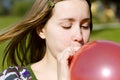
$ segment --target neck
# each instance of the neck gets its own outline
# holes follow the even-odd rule
[[[53,67],[54,70],[57,69],[57,62],[55,58],[54,56],[53,58],[53,55],[46,53],[46,54],[42,60],[40,62],[44,64],[46,67],[50,67],[52,69]]]
[[[32,67],[32,69],[36,76],[37,76],[37,78],[42,80],[49,80],[50,79],[50,80],[57,80],[57,62],[56,59],[50,54],[47,53],[46,54],[42,60],[34,64],[31,67]],[[50,75],[46,77],[46,75]],[[42,74],[42,75],[41,74]],[[41,76],[40,75],[41,75]]]

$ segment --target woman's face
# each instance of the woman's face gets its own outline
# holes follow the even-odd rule
[[[90,24],[89,26],[90,20],[90,14],[89,7],[86,1],[87,0],[67,0],[63,1],[56,3],[54,8],[53,9],[53,14],[52,16],[48,21],[45,26],[42,30],[39,35],[41,36],[39,37],[45,38],[46,42],[47,49],[47,53],[51,53],[55,55],[58,54],[68,47],[80,47],[84,44],[88,42],[90,34]]]

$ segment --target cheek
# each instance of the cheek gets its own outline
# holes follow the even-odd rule
[[[57,37],[57,42],[58,46],[57,47],[61,50],[62,50],[70,46],[71,44],[71,38],[69,34],[67,33],[63,33],[65,32],[61,33],[60,32],[58,39]]]
[[[62,42],[65,47],[68,46],[66,47],[70,46],[71,42],[70,44],[71,40],[71,39],[70,35],[66,34],[65,33],[62,37]]]
[[[54,49],[56,53],[57,52],[60,52],[64,50],[65,48],[69,47],[71,43],[69,42],[71,42],[71,38],[69,32],[67,32],[58,28],[55,28],[51,30],[50,29],[47,31],[46,38],[47,44],[49,47],[50,48]],[[55,29],[55,30],[54,31],[54,29]],[[52,32],[52,30],[53,30],[53,31]]]
[[[68,47],[71,41],[70,31],[62,29],[60,26],[56,29],[56,33],[54,34],[56,39],[58,43],[61,43],[58,45],[61,45],[65,47]]]
[[[84,31],[83,36],[84,43],[87,43],[89,40],[90,34],[90,30],[88,31]]]

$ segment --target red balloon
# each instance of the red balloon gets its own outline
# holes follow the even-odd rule
[[[108,41],[96,41],[88,43],[85,45],[74,55],[70,65],[70,72],[71,80],[120,80],[120,44],[114,42]]]

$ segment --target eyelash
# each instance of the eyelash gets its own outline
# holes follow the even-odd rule
[[[81,26],[81,28],[86,29],[86,30],[90,28],[89,26]]]
[[[91,27],[88,25],[82,24],[84,25],[82,25],[79,27],[85,30],[89,29]],[[61,26],[65,29],[71,29],[72,25],[63,25]]]
[[[86,30],[90,28],[89,26],[81,26],[82,29]],[[67,26],[61,26],[65,29],[70,29],[71,27],[72,26],[67,27],[69,26],[65,27]]]
[[[72,27],[70,26],[61,26],[65,29],[70,29]]]

